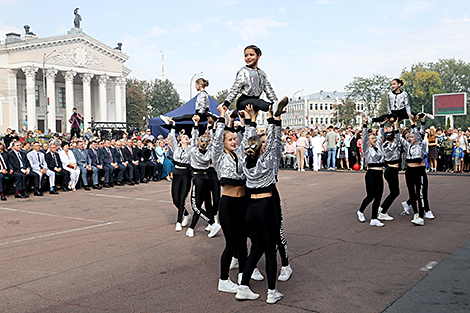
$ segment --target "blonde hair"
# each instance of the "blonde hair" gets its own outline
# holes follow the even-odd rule
[[[196,83],[199,84],[199,85],[204,87],[204,88],[209,86],[209,81],[203,78],[200,78],[196,80]]]

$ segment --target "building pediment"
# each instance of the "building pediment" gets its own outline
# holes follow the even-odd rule
[[[102,70],[105,66],[98,55],[97,55],[92,51],[81,44],[79,44],[74,47],[66,48],[57,52],[52,58],[50,62],[58,65],[62,65],[74,67],[95,69]]]

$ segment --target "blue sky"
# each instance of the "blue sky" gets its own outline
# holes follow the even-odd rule
[[[165,54],[165,70],[167,78],[172,81],[183,99],[189,99],[189,81],[194,74],[204,70],[204,77],[210,81],[208,92],[215,95],[218,90],[230,88],[237,70],[244,65],[243,48],[250,44],[257,44],[264,52],[259,65],[266,72],[278,96],[292,96],[295,91],[304,88],[304,96],[321,90],[342,91],[354,76],[370,76],[375,73],[394,77],[399,75],[402,69],[420,61],[436,61],[440,58],[457,58],[469,61],[470,41],[470,1],[464,0],[430,1],[355,1],[351,0],[287,1],[238,1],[234,0],[208,1],[85,1],[45,1],[0,0],[0,40],[4,40],[6,32],[13,31],[24,33],[23,25],[28,24],[39,37],[47,37],[66,33],[73,25],[73,9],[78,6],[83,19],[82,28],[84,32],[112,47],[119,41],[123,43],[123,51],[131,57],[125,64],[133,71],[130,76],[142,79],[161,78],[161,49]]]

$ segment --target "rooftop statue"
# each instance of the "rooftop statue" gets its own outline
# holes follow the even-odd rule
[[[76,8],[74,11],[75,16],[74,21],[74,27],[76,28],[80,28],[80,23],[82,20],[82,19],[79,13],[78,12],[79,8]]]

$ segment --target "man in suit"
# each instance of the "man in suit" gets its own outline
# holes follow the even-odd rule
[[[152,173],[152,180],[155,181],[160,181],[161,179],[161,174],[163,167],[158,158],[153,144],[152,141],[147,141],[147,146],[144,150],[144,155],[148,154],[150,155],[149,160],[153,166]]]
[[[131,166],[132,168],[133,175],[131,179],[131,185],[135,184],[139,184],[139,171],[138,167],[139,163],[137,155],[134,153],[133,140],[129,138],[126,142],[126,147],[123,147],[122,151],[124,156],[125,160],[128,161],[128,166]]]
[[[114,187],[114,172],[117,172],[117,180],[122,177],[125,170],[125,166],[119,167],[118,165],[113,157],[113,153],[112,153],[110,141],[109,139],[105,139],[103,148],[99,150],[104,167],[109,168],[109,176],[108,180],[105,179],[105,184],[103,185],[105,188]]]
[[[14,197],[21,198],[30,198],[26,191],[27,187],[27,180],[28,178],[33,180],[33,188],[39,186],[39,175],[32,171],[27,157],[25,153],[21,151],[21,144],[19,141],[15,141],[12,145],[12,150],[8,153],[8,157],[14,173],[17,173],[21,176],[21,180],[19,182],[21,192],[17,192]],[[37,188],[34,192],[34,196],[41,196],[43,195]]]
[[[63,176],[63,180],[61,188],[65,192],[69,191],[68,187],[67,187],[70,181],[70,172],[63,169],[62,163],[59,156],[57,152],[57,146],[55,142],[49,145],[49,150],[45,155],[45,159],[47,166],[50,171],[53,171],[56,177],[59,175]],[[50,187],[55,186],[53,183]]]
[[[8,177],[15,180],[16,187],[18,191],[18,195],[20,190],[21,189],[18,189],[19,184],[21,187],[21,176],[18,174],[13,172],[13,170],[9,161],[7,153],[5,151],[5,147],[1,141],[0,142],[0,198],[2,201],[6,201],[7,199],[4,193],[3,185],[3,181],[5,177]],[[20,196],[17,198],[21,198]]]
[[[105,177],[110,175],[109,174],[109,169],[104,167],[100,157],[99,154],[98,145],[97,141],[92,141],[88,150],[88,155],[90,159],[90,165],[92,169],[93,175],[92,180],[93,178],[93,189],[102,189],[99,185],[99,174],[100,170],[105,172]]]
[[[47,175],[49,179],[50,189],[50,194],[59,194],[55,189],[55,174],[53,171],[49,170],[44,155],[41,151],[40,153],[41,145],[39,142],[36,141],[32,143],[32,149],[27,155],[28,160],[30,164],[32,171],[39,176],[39,184],[37,187],[37,191],[40,192],[41,188],[42,176]]]
[[[141,140],[137,139],[135,142],[134,154],[136,155],[139,162],[137,166],[138,166],[140,175],[140,183],[147,183],[149,182],[146,178],[153,168],[152,166],[148,164],[144,157],[142,147],[143,149],[143,144]]]
[[[129,166],[129,162],[125,159],[122,148],[122,142],[121,140],[117,140],[115,144],[115,148],[113,149],[112,150],[114,154],[114,158],[116,162],[120,168],[124,168],[124,171],[120,172],[118,175],[116,184],[121,186],[123,185],[122,180],[122,176],[126,173],[131,181],[131,185],[133,185],[132,179],[133,177],[133,167]]]
[[[91,191],[90,190],[88,182],[88,172],[92,172],[94,176],[96,171],[96,176],[99,171],[98,167],[92,168],[91,163],[91,159],[86,149],[84,149],[84,145],[82,140],[78,140],[77,143],[77,147],[71,151],[74,153],[74,154],[77,164],[80,169],[82,181],[84,185],[84,189],[87,191]]]

